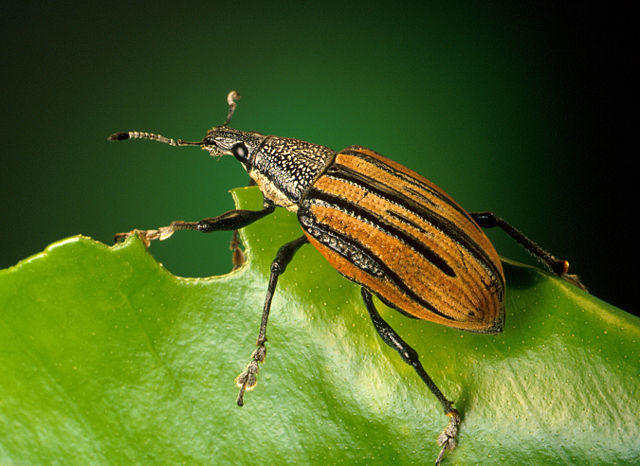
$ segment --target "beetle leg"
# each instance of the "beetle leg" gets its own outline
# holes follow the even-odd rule
[[[271,213],[275,210],[275,206],[271,205],[266,205],[262,210],[258,211],[245,210],[237,209],[228,211],[214,218],[206,218],[197,222],[174,221],[168,226],[150,230],[139,230],[135,229],[129,232],[123,233],[118,233],[114,236],[116,242],[137,234],[147,247],[152,240],[164,240],[172,236],[175,231],[182,230],[195,230],[207,233],[208,232],[224,230],[236,230],[244,227],[254,222]]]
[[[275,258],[272,263],[270,276],[263,311],[259,334],[256,343],[257,348],[251,355],[252,360],[241,374],[235,380],[236,384],[240,389],[237,399],[238,406],[243,406],[243,399],[245,391],[254,389],[256,382],[256,378],[259,368],[258,363],[262,363],[266,356],[266,329],[273,296],[279,276],[283,274],[294,255],[300,247],[308,241],[306,236],[303,236],[282,246],[278,251]]]
[[[243,249],[241,247],[241,243],[239,235],[239,230],[234,230],[232,236],[230,243],[229,248],[232,253],[232,262],[233,270],[237,269],[245,263],[245,257]]]
[[[446,450],[453,450],[456,445],[456,439],[460,422],[460,417],[458,412],[452,407],[453,403],[447,399],[426,372],[421,363],[417,352],[402,339],[380,315],[374,305],[370,291],[362,286],[361,291],[363,299],[372,321],[376,330],[384,342],[399,353],[404,362],[412,366],[429,389],[436,397],[441,404],[445,413],[449,418],[449,423],[438,438],[438,443],[442,448],[436,460],[436,464],[439,464]]]
[[[557,259],[551,254],[542,248],[536,243],[527,237],[520,231],[503,219],[490,212],[469,213],[481,228],[488,228],[499,227],[504,231],[536,258],[550,269],[554,273],[560,277],[580,288],[586,290],[586,288],[580,281],[579,277],[574,274],[568,274],[569,266],[569,262],[565,260],[561,260]]]
[[[241,242],[239,236],[239,230],[234,230],[232,236],[229,247],[232,252],[232,260],[233,270],[237,269],[244,264],[245,260],[245,256],[243,251],[241,247]],[[256,185],[256,181],[251,178],[247,186],[252,186]]]

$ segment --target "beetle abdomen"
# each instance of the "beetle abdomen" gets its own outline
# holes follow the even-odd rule
[[[420,175],[366,148],[353,146],[338,153],[333,163],[313,184],[300,203],[298,215],[308,239],[336,269],[348,278],[369,288],[388,304],[414,317],[469,331],[495,333],[502,331],[503,319],[504,275],[498,255],[484,233],[468,214],[444,192]]]

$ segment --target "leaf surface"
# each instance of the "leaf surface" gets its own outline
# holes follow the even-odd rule
[[[438,451],[435,439],[447,422],[439,405],[410,368],[376,336],[356,286],[342,277],[310,246],[303,246],[279,281],[268,326],[268,356],[259,373],[257,389],[246,394],[244,408],[236,407],[234,378],[248,364],[258,330],[270,263],[280,245],[301,235],[295,216],[280,210],[242,231],[249,262],[238,271],[222,276],[198,279],[175,277],[157,263],[136,237],[112,248],[82,236],[65,239],[0,274],[0,463],[298,463],[411,464],[432,462]],[[640,319],[611,306],[538,269],[505,261],[507,321],[503,335],[492,336],[472,334],[405,317],[377,302],[382,315],[419,354],[429,374],[463,414],[458,448],[445,457],[451,463],[639,463],[640,459]],[[259,209],[262,195],[253,187],[233,191],[239,208]]]

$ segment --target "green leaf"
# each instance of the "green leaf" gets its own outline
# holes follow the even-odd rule
[[[334,271],[310,245],[302,248],[280,280],[273,304],[268,333],[268,356],[259,373],[257,389],[246,394],[244,408],[236,407],[234,377],[244,369],[254,348],[272,258],[280,245],[301,234],[295,216],[281,210],[242,231],[249,262],[235,273],[204,279],[176,278],[155,261],[136,237],[112,248],[79,235],[62,241],[0,274],[0,464],[113,463],[430,463],[438,453],[436,438],[447,422],[438,403],[412,370],[375,333],[355,285]],[[640,463],[640,320],[538,269],[504,262],[508,283],[506,328],[501,336],[474,335],[406,317],[378,303],[382,315],[418,352],[428,372],[463,415],[458,448],[446,455],[446,461],[464,463]],[[257,188],[235,190],[236,203],[243,208],[260,208],[261,196]]]

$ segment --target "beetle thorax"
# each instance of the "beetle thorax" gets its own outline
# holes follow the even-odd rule
[[[218,126],[209,130],[202,143],[202,148],[214,156],[229,154],[235,156],[242,164],[261,190],[266,200],[296,212],[297,207],[312,184],[326,169],[334,159],[336,153],[332,149],[297,139],[263,135],[257,132],[246,132],[223,126]]]
[[[298,204],[295,203],[266,176],[256,170],[250,170],[248,173],[260,189],[265,199],[267,199],[277,206],[283,207],[292,212],[296,212],[298,208]]]
[[[324,146],[318,145],[295,139],[268,136],[262,143],[258,150],[251,157],[248,172],[258,185],[266,198],[278,205],[293,211],[297,210],[298,205],[315,180],[324,172],[335,156],[335,151]]]

